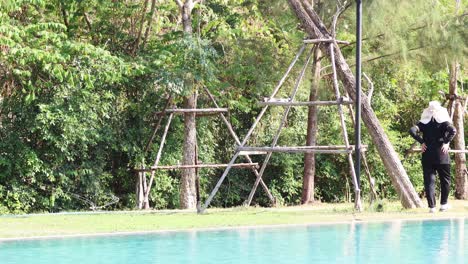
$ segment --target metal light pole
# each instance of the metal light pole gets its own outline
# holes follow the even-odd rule
[[[355,110],[356,108],[355,117],[355,156],[355,170],[357,183],[356,190],[356,195],[355,199],[360,199],[360,191],[361,155],[361,56],[362,26],[362,4],[361,0],[356,0],[356,64],[356,91]]]

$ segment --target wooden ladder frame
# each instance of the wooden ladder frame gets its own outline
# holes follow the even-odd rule
[[[198,207],[198,213],[203,213],[207,209],[238,157],[242,154],[264,154],[266,155],[251,191],[245,205],[250,205],[259,183],[262,182],[262,178],[269,161],[273,152],[304,153],[346,154],[350,165],[350,170],[355,192],[355,208],[358,212],[362,210],[359,185],[357,181],[352,154],[354,150],[354,146],[349,144],[348,136],[342,106],[353,103],[348,99],[343,98],[340,94],[333,46],[342,42],[331,39],[314,39],[312,40],[305,40],[295,57],[271,94],[265,101],[260,103],[263,107],[261,111],[237,149],[231,160],[212,191],[202,207]],[[342,129],[342,134],[345,145],[341,146],[324,146],[278,147],[277,145],[280,134],[283,128],[290,110],[294,106],[311,106],[309,105],[324,106],[337,105]],[[333,85],[336,101],[320,101],[298,102],[294,101],[296,95],[312,56],[315,46],[321,44],[329,46],[330,60],[333,72]],[[271,146],[263,147],[250,147],[246,145],[256,127],[267,110],[269,106],[284,106],[285,108],[281,121],[273,139]],[[290,96],[286,99],[277,99],[275,97],[286,80],[294,66],[306,49],[307,44],[313,44],[314,46],[310,50]]]
[[[196,153],[196,160],[194,161],[194,165],[159,165],[168,132],[174,115],[188,113],[196,113],[196,116],[218,115],[226,126],[230,134],[238,146],[241,143],[231,124],[225,115],[225,113],[229,113],[227,108],[220,108],[214,97],[205,86],[204,90],[215,107],[216,108],[190,109],[167,108],[169,107],[171,99],[170,95],[163,110],[154,114],[159,117],[158,122],[148,143],[145,152],[147,152],[154,138],[161,126],[162,119],[167,115],[168,116],[157,154],[152,166],[148,168],[143,167],[134,170],[138,172],[137,195],[137,207],[140,209],[149,209],[149,194],[155,178],[155,174],[157,170],[164,170],[187,169],[194,168],[196,169],[197,195],[197,200],[199,200],[199,180],[198,169],[203,168],[220,168],[229,167],[229,169],[234,168],[250,168],[258,179],[259,178],[258,163],[254,163],[248,154],[243,155],[247,161],[246,163],[218,164],[206,164],[198,162],[198,153]],[[272,204],[276,204],[276,199],[271,193],[267,186],[260,177],[260,183]],[[151,176],[148,183],[146,173],[149,172]],[[200,204],[197,205],[197,210],[200,211]]]

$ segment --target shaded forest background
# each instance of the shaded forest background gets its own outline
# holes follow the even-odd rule
[[[106,209],[126,209],[135,207],[135,167],[141,166],[142,160],[149,165],[155,157],[160,138],[156,138],[148,154],[143,151],[157,121],[155,113],[164,107],[170,93],[176,105],[182,105],[182,98],[193,92],[183,84],[190,79],[196,89],[208,88],[215,96],[220,106],[230,108],[229,119],[238,135],[243,138],[261,108],[256,103],[271,92],[306,37],[285,0],[207,0],[195,5],[192,15],[193,36],[183,35],[179,8],[174,0],[52,0],[0,0],[0,213],[51,212],[66,210],[87,210],[91,204],[103,205],[119,197],[119,201]],[[364,0],[363,72],[372,79],[374,86],[372,105],[396,149],[417,191],[423,192],[422,174],[418,155],[404,155],[413,142],[407,131],[418,119],[423,108],[432,100],[444,101],[438,91],[448,92],[450,64],[457,60],[460,65],[459,92],[466,95],[467,80],[467,1],[404,1]],[[263,179],[281,203],[288,205],[300,204],[301,198],[304,157],[300,155],[274,154]],[[316,155],[315,197],[322,202],[340,202],[349,200],[352,187],[346,157],[338,155]],[[219,118],[197,118],[197,133],[200,160],[207,163],[223,163],[229,161],[236,145]],[[233,170],[211,204],[218,207],[237,206],[245,200],[255,179],[250,170]],[[153,208],[179,208],[179,171],[158,171],[150,197]],[[367,157],[380,198],[393,199],[397,197],[380,159],[364,130],[363,143],[369,145]],[[320,108],[319,116],[318,145],[341,144],[341,130],[336,108]],[[295,108],[290,115],[278,145],[305,145],[307,108]],[[181,116],[174,119],[160,164],[178,164],[182,160],[183,120]],[[341,49],[351,65],[354,59],[354,9],[352,5],[338,20],[337,38],[352,43]],[[281,108],[272,108],[257,130],[251,145],[269,145],[281,115]],[[215,169],[200,170],[202,197],[206,197],[223,171]],[[333,98],[328,63],[323,61],[319,98],[324,100]],[[337,3],[346,5],[345,1],[313,1],[325,23],[330,23]],[[312,73],[308,71],[306,81],[296,99],[303,101],[308,100]],[[198,107],[212,107],[208,97],[200,92]],[[254,202],[260,205],[267,204],[268,198],[260,190]],[[367,180],[363,176],[362,185],[364,199],[369,195]],[[370,88],[364,80],[364,93]]]

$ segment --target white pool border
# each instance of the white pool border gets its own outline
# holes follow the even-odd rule
[[[70,234],[59,235],[41,236],[22,237],[0,238],[0,244],[6,242],[14,242],[38,240],[50,240],[59,239],[105,237],[107,236],[112,237],[124,236],[143,235],[162,234],[181,233],[226,231],[237,230],[263,229],[287,228],[337,225],[365,224],[372,223],[412,222],[415,221],[436,221],[459,220],[468,220],[468,215],[466,216],[445,216],[441,217],[437,216],[431,217],[402,218],[396,219],[372,219],[339,221],[323,222],[317,222],[293,224],[283,224],[261,225],[248,225],[217,227],[195,228],[173,229],[167,229],[143,231],[106,232],[100,233]]]

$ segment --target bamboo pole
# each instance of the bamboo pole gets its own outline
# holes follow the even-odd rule
[[[468,200],[468,188],[467,161],[465,153],[464,113],[463,104],[464,97],[457,95],[458,85],[458,77],[460,70],[460,65],[456,60],[451,63],[449,83],[449,92],[451,99],[452,109],[451,115],[453,118],[453,124],[457,132],[453,140],[453,145],[456,150],[460,150],[455,155],[454,159],[455,161],[455,198]]]
[[[345,154],[352,153],[352,150],[348,150],[328,149],[306,149],[290,148],[282,147],[284,148],[272,147],[265,147],[260,149],[264,150],[268,153],[309,153],[330,154]],[[250,150],[243,150],[244,153],[250,154]],[[255,152],[257,151],[252,151]]]
[[[277,86],[276,86],[269,99],[273,98],[278,92],[281,87],[284,83],[293,67],[303,52],[305,48],[305,45],[303,45],[296,56]],[[261,119],[268,108],[268,106],[264,106],[262,110],[258,116],[257,117],[252,126],[249,130],[246,136],[240,146],[244,146],[247,142],[251,135]]]
[[[340,105],[340,104],[349,105],[353,103],[353,102],[349,100],[345,100],[342,98],[338,99],[340,100],[332,101],[312,101],[300,102],[280,101],[273,101],[259,102],[258,104],[262,106],[268,105],[271,106],[321,106]]]
[[[225,124],[227,126],[228,130],[238,146],[241,145],[241,142],[234,130],[231,124],[224,115],[223,113],[219,113],[221,118]],[[261,184],[268,197],[273,205],[277,202],[266,185],[262,179],[260,183]],[[216,108],[220,108],[216,101],[214,97],[206,87],[204,89],[211,101],[212,101]],[[252,166],[252,170],[257,178],[258,174],[257,166],[253,167]],[[253,163],[252,159],[247,155],[244,154],[246,158],[249,163]]]
[[[158,151],[153,167],[158,165],[158,164],[160,160],[166,139],[171,122],[173,118],[172,112],[169,116],[161,141]],[[149,199],[148,201],[150,191],[155,175],[155,171],[151,171],[151,175],[149,183],[144,193],[144,203],[145,209],[149,209]]]
[[[240,154],[237,151],[230,161],[228,166],[218,181],[216,185],[210,194],[205,203],[203,207],[198,210],[198,213],[203,213],[209,205],[219,189],[220,186],[229,172],[231,167]],[[300,56],[303,52],[305,48],[305,44],[303,44],[293,60],[289,66],[286,72],[283,76],[279,83],[275,88],[270,97],[273,98],[277,93],[287,78],[290,72],[298,60]],[[254,122],[252,126],[249,130],[243,141],[241,142],[240,147],[244,146],[250,137],[254,130],[258,124],[261,118],[267,110],[268,106],[264,106]]]
[[[147,188],[146,173],[142,172],[139,176],[138,178],[138,182],[137,184],[139,188],[138,196],[137,197],[138,205],[138,209],[142,209],[143,206],[144,194],[145,193]],[[157,123],[149,140],[148,141],[144,150],[144,154],[148,152],[153,140],[157,133],[161,125],[163,118],[159,118]],[[163,109],[162,112],[164,114],[171,101],[172,97],[171,93],[167,99]],[[144,166],[144,160],[141,165]]]
[[[366,145],[360,145],[361,147],[361,156],[363,163],[365,169],[366,175],[368,179],[371,192],[371,199],[370,203],[372,204],[377,198],[378,197],[377,193],[375,189],[375,181],[371,174],[370,170],[365,153],[365,152],[364,148],[368,148],[367,147]],[[351,120],[353,124],[353,127],[355,124],[355,115],[353,110],[352,105],[348,105],[349,110],[350,112]],[[369,96],[368,99],[369,105],[371,96]]]
[[[239,154],[242,156],[258,155],[265,155],[268,153],[265,151],[247,151],[249,152],[243,151],[239,151]]]
[[[187,108],[189,109],[185,109],[179,108],[181,109],[167,109],[165,113],[161,112],[156,112],[156,115],[162,115],[166,113],[182,114],[189,113],[202,114],[206,115],[210,114],[227,113],[229,109],[225,108],[215,108],[193,109]]]
[[[171,124],[173,118],[173,114],[170,114],[161,140],[160,149],[159,147],[158,152],[155,160],[153,164],[153,166],[157,166],[159,163],[160,159],[162,155],[162,151],[165,143],[169,128]],[[151,184],[151,179],[150,182]]]
[[[137,199],[138,199],[137,203],[138,209],[142,209],[143,207],[144,196],[143,183],[143,174],[144,172],[139,171],[138,174],[137,191]],[[142,164],[142,168],[143,170],[143,166]]]
[[[163,165],[153,166],[150,168],[145,168],[137,170],[135,171],[146,171],[165,170],[169,170],[190,169],[211,168],[224,168],[228,166],[228,164],[211,164],[197,163],[199,164],[189,165]],[[254,168],[259,166],[259,164],[257,163],[236,163],[231,166],[234,168]]]
[[[158,122],[154,130],[153,129],[153,133],[148,141],[144,152],[146,153],[149,149],[153,140],[161,125],[162,121],[163,118],[160,118],[159,117]],[[170,94],[167,99],[164,107],[161,113],[163,116],[166,112],[167,108],[169,105],[172,98],[172,95]]]
[[[350,166],[350,170],[353,182],[355,189],[355,209],[361,212],[362,208],[360,198],[360,191],[356,176],[353,159],[352,157],[352,153],[348,153],[348,159]],[[338,80],[335,62],[334,49],[332,42],[329,46],[330,59],[332,67],[333,73],[333,85],[335,93],[337,100],[341,97],[338,84]],[[347,132],[346,125],[343,112],[342,105],[338,105],[338,110],[342,129],[343,137],[346,146],[349,148],[349,141]]]
[[[468,104],[468,96],[466,96],[466,98],[464,102],[463,107],[465,114],[468,114],[468,108],[467,110]]]
[[[201,204],[200,199],[200,180],[199,171],[197,167],[195,169],[195,175],[196,197],[196,205],[197,211],[199,207],[200,209]],[[198,166],[199,165],[198,156],[198,142],[197,140],[195,147],[195,154],[194,165]]]
[[[350,43],[351,42],[338,40],[333,39],[329,38],[331,39],[306,39],[302,42],[304,43],[309,44],[329,43],[333,43],[335,42],[339,44],[344,44],[349,45]]]
[[[145,199],[145,193],[147,192],[148,186],[146,178],[146,173],[144,172],[142,172],[142,177],[144,178],[143,185],[143,191],[142,208],[147,209],[149,209],[149,204],[147,199]]]
[[[270,158],[271,158],[272,152],[268,152],[265,158],[261,168],[259,174],[249,195],[246,205],[248,206],[250,205],[257,188],[260,180],[262,177]],[[312,57],[314,49],[312,48],[309,53],[307,57],[306,61],[296,82],[295,86],[290,97],[290,100],[293,101],[296,95],[301,82],[305,74],[308,65]],[[279,138],[282,129],[289,113],[291,106],[287,106],[283,114],[282,119],[273,140],[271,147],[275,147]]]
[[[350,150],[354,151],[355,147],[355,145],[347,145],[349,146],[343,145],[315,145],[311,146],[289,146],[285,147],[277,146],[274,148],[285,148],[285,149],[289,148],[298,149],[315,149],[322,150],[320,149],[327,150],[335,150],[337,149]],[[243,146],[245,147],[239,147],[239,149],[244,150],[258,150],[266,148],[272,148],[270,147],[247,147]],[[362,145],[365,150],[369,146],[367,145]]]
[[[349,145],[348,147],[344,145],[339,145],[335,146],[297,146],[281,147],[277,146],[273,147],[239,147],[238,150],[246,153],[251,152],[276,152],[297,153],[320,153],[321,151],[325,151],[321,153],[347,153],[352,152],[356,149],[354,145]],[[338,152],[332,152],[336,150]]]

